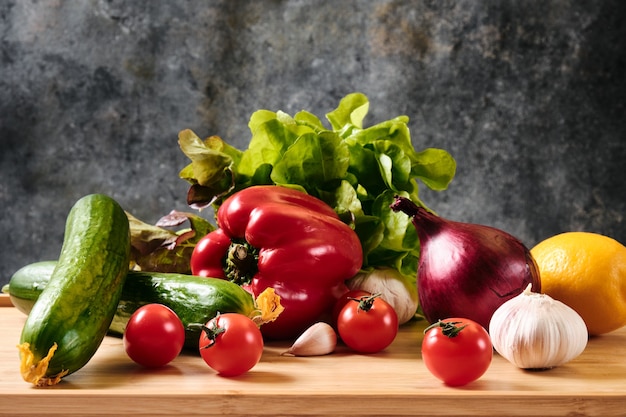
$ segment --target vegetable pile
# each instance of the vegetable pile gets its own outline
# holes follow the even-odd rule
[[[340,343],[355,353],[372,354],[391,348],[401,325],[424,317],[427,323],[421,349],[424,366],[447,386],[463,386],[481,377],[490,367],[494,351],[521,368],[550,368],[571,361],[585,349],[587,335],[584,320],[571,308],[539,293],[542,284],[535,261],[523,243],[506,232],[490,227],[447,220],[437,215],[418,198],[418,181],[435,190],[445,190],[455,175],[456,163],[447,151],[431,148],[415,151],[404,115],[364,128],[369,102],[363,94],[355,93],[343,98],[336,109],[326,115],[330,128],[304,110],[294,115],[259,109],[248,122],[252,136],[247,149],[239,150],[215,135],[203,140],[188,129],[179,133],[179,147],[192,161],[179,173],[190,185],[186,201],[193,210],[213,209],[214,220],[197,214],[173,211],[153,225],[142,222],[105,195],[90,195],[78,201],[67,218],[65,241],[59,260],[30,264],[15,272],[6,290],[16,307],[28,315],[19,346],[22,377],[37,386],[53,385],[87,364],[107,333],[122,337],[128,358],[143,367],[159,368],[174,360],[184,348],[195,350],[208,366],[223,376],[235,376],[250,371],[262,358],[265,339],[291,340],[291,347],[282,354],[292,356],[319,356],[331,354]]]
[[[256,297],[268,288],[274,288],[285,310],[275,321],[262,327],[264,336],[274,339],[285,339],[295,337],[320,318],[331,308],[339,294],[346,291],[345,281],[354,276],[362,266],[362,252],[359,239],[352,229],[340,220],[336,213],[322,201],[294,189],[271,186],[256,186],[242,190],[227,199],[217,212],[217,220],[220,228],[204,236],[195,248],[191,258],[191,268],[194,275],[227,279],[246,288]]]
[[[348,224],[353,227],[361,242],[363,253],[363,268],[392,267],[414,284],[419,254],[418,238],[409,218],[389,210],[396,194],[409,198],[421,207],[426,206],[418,197],[418,180],[433,190],[446,190],[456,171],[456,162],[448,152],[433,148],[416,151],[412,143],[406,116],[400,116],[364,128],[364,121],[369,109],[369,102],[365,94],[353,93],[343,98],[336,109],[326,115],[330,128],[325,127],[319,118],[307,111],[301,111],[292,116],[280,111],[259,110],[252,114],[249,123],[251,138],[245,150],[236,149],[217,136],[212,136],[203,140],[190,130],[183,130],[179,135],[179,147],[192,162],[180,171],[180,176],[191,184],[187,197],[188,204],[199,209],[211,206],[217,209],[227,197],[243,189],[257,185],[277,185],[302,191],[325,202]]]

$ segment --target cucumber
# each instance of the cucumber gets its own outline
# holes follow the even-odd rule
[[[117,309],[109,330],[112,335],[121,336],[132,313],[144,304],[157,303],[164,304],[176,312],[186,328],[185,347],[197,350],[200,328],[188,325],[198,323],[204,324],[219,313],[239,313],[252,317],[259,313],[252,295],[239,286],[227,280],[201,277],[173,273],[143,272],[130,270],[127,275]],[[14,306],[27,315],[44,287],[45,289],[57,261],[43,261],[24,266],[14,273],[6,289]]]
[[[91,194],[79,199],[71,209],[66,221],[64,239],[59,259],[47,284],[32,307],[22,330],[20,341],[21,372],[24,380],[39,386],[57,384],[63,377],[80,369],[89,361],[100,345],[113,319],[127,273],[130,259],[130,240],[128,219],[124,211],[114,199],[101,194]]]
[[[189,326],[193,324],[205,324],[219,313],[240,313],[252,318],[259,313],[252,295],[238,285],[226,280],[217,278],[209,278],[173,273],[164,273],[129,271],[121,299],[109,331],[115,335],[122,335],[131,316],[139,307],[152,303],[158,303],[168,306],[179,316],[185,328],[185,347],[197,350],[201,329],[197,326]]]
[[[35,263],[29,264],[16,271],[11,277],[8,283],[2,288],[2,292],[8,294],[13,305],[21,312],[28,315],[32,309],[35,302],[45,287],[48,283],[58,261],[41,261]]]

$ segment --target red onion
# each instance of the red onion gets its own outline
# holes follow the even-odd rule
[[[501,230],[488,226],[451,221],[438,216],[415,204],[409,199],[397,196],[390,208],[394,211],[400,211],[410,216],[419,236],[420,246],[420,254],[417,279],[419,302],[426,319],[431,323],[451,317],[463,317],[476,321],[487,329],[492,316],[496,309],[506,301],[520,294],[532,282],[532,292],[540,292],[540,280],[537,266],[527,247],[516,238]]]

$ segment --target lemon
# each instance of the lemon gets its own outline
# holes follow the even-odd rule
[[[579,313],[585,322],[590,335],[599,335],[613,331],[626,325],[626,247],[616,240],[604,235],[586,232],[567,232],[550,237],[536,245],[531,251],[540,272],[542,292],[568,305]]]

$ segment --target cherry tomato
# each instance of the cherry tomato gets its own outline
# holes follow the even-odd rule
[[[343,308],[348,302],[352,302],[351,298],[360,298],[358,297],[373,295],[367,291],[359,290],[349,290],[340,296],[337,300],[333,308],[332,313],[332,323],[336,328],[339,314]]]
[[[223,376],[237,376],[250,370],[258,363],[262,355],[264,346],[263,338],[259,328],[252,320],[243,314],[235,313],[224,313],[217,316],[204,326],[199,341],[199,349],[201,357],[209,366]]]
[[[450,386],[460,386],[465,385],[481,377],[490,366],[493,354],[493,348],[489,334],[481,325],[471,320],[463,318],[449,318],[438,322],[426,328],[422,346],[422,357],[426,367],[434,376]]]
[[[179,355],[183,347],[185,339],[185,327],[175,312],[165,305],[155,303],[142,306],[131,315],[123,335],[123,342],[126,353],[133,361],[143,366],[152,368],[166,365]]]
[[[353,350],[360,353],[374,353],[383,350],[393,342],[398,332],[398,320],[397,315],[393,307],[377,295],[365,295],[349,301],[342,308],[337,319],[337,330],[344,343]]]

